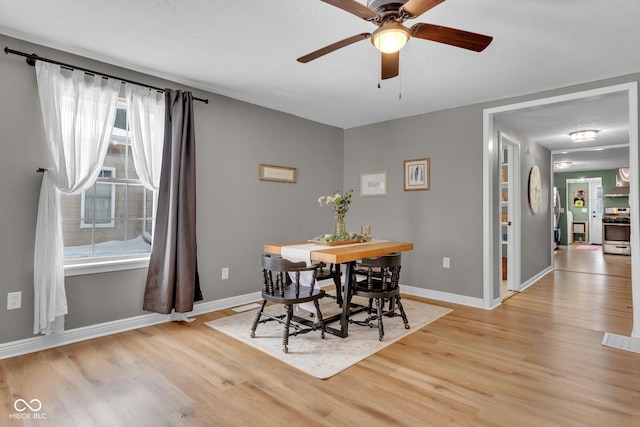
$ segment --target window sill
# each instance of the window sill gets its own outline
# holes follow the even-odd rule
[[[136,269],[148,268],[150,255],[140,257],[125,259],[103,261],[89,262],[65,265],[64,270],[65,277],[74,276],[94,274],[117,271]]]

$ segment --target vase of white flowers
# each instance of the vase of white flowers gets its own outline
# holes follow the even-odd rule
[[[318,201],[322,207],[323,204],[333,206],[334,208],[336,221],[335,228],[335,236],[341,236],[347,234],[346,230],[345,217],[349,209],[350,204],[352,200],[352,194],[353,190],[349,190],[342,195],[337,191],[332,195],[319,197]]]

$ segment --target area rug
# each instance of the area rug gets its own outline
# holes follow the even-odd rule
[[[575,248],[575,249],[582,250],[601,250],[602,248],[601,246],[597,245],[580,245]]]
[[[250,338],[250,329],[258,310],[254,309],[225,318],[207,322],[205,324],[257,349],[262,351],[316,378],[326,379],[373,354],[452,311],[451,309],[403,299],[402,302],[409,321],[410,329],[405,329],[401,317],[387,318],[383,320],[385,333],[383,342],[379,341],[377,328],[371,328],[354,324],[349,325],[349,337],[341,338],[327,333],[325,339],[321,339],[320,332],[311,332],[289,338],[288,353],[282,351],[282,341],[283,325],[272,321],[258,325],[255,338]],[[323,316],[327,317],[341,311],[333,299],[323,298],[321,305]],[[283,313],[283,306],[270,306],[265,309],[272,313]],[[366,317],[366,313],[359,313],[351,317],[356,320]],[[300,309],[295,315],[309,314]],[[340,327],[337,322],[330,325],[334,327]]]

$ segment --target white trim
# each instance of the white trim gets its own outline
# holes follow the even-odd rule
[[[124,319],[68,330],[58,334],[46,335],[41,335],[17,341],[0,344],[0,360],[36,352],[82,341],[132,330],[169,322],[170,315],[151,313]],[[479,308],[484,308],[482,299],[403,285],[399,285],[403,294]],[[261,301],[261,292],[255,292],[225,299],[194,304],[194,311],[185,314],[190,317]]]
[[[640,165],[638,155],[639,157],[638,100],[638,82],[628,84],[630,128],[629,130],[630,172],[630,181],[638,184],[640,177],[638,169]],[[640,239],[640,233],[636,232],[631,234],[632,267],[632,295],[633,319],[633,325],[631,337],[640,338]],[[631,222],[634,224],[640,224],[640,199],[637,185],[632,185],[630,189],[629,201],[631,212]]]
[[[521,150],[520,141],[504,132],[500,131],[498,137],[501,151],[503,149],[502,144],[503,138],[509,146],[508,172],[509,176],[508,181],[509,197],[508,204],[509,218],[512,223],[512,229],[508,236],[507,251],[507,257],[511,258],[509,263],[508,280],[508,291],[522,291],[521,276],[521,225],[522,217],[521,212],[522,201],[520,196],[521,168]],[[501,289],[497,297],[492,294],[491,299],[495,301],[497,299],[502,300]],[[502,228],[500,227],[500,233],[502,233]],[[491,290],[493,293],[493,286]]]
[[[446,302],[458,304],[478,308],[484,308],[483,301],[481,298],[477,298],[427,289],[404,285],[400,285],[400,290],[402,294],[431,299]]]
[[[46,335],[41,335],[17,341],[0,344],[0,360],[40,351],[73,343],[109,335],[163,323],[169,322],[170,315],[151,313],[129,318],[68,330],[58,334]],[[193,312],[187,313],[187,316],[194,316],[254,302],[261,300],[261,292],[256,292],[226,299],[195,304]]]
[[[493,309],[494,303],[492,300],[493,293],[494,271],[495,266],[493,253],[494,247],[494,230],[493,223],[495,219],[494,212],[494,194],[493,187],[494,179],[493,174],[496,169],[493,154],[495,150],[493,116],[487,108],[483,112],[483,127],[484,131],[483,140],[483,223],[482,231],[483,235],[483,305],[484,309]]]
[[[524,281],[521,285],[521,292],[525,290],[543,277],[554,270],[554,266],[549,266],[525,282]]]
[[[150,254],[146,254],[141,256],[132,256],[129,258],[120,258],[109,260],[104,260],[96,261],[96,258],[90,258],[92,262],[70,263],[67,259],[64,268],[64,273],[65,277],[93,274],[108,272],[147,268],[149,264]]]

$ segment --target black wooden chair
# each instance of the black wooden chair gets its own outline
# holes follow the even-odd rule
[[[262,291],[263,301],[251,328],[251,337],[255,339],[255,332],[259,323],[264,323],[268,321],[276,321],[284,325],[283,340],[283,351],[287,354],[289,337],[313,331],[320,330],[324,340],[326,329],[318,301],[325,296],[325,291],[318,286],[316,280],[316,271],[323,263],[311,265],[307,267],[305,262],[292,262],[283,258],[275,257],[265,254],[262,258],[262,272],[264,285]],[[313,301],[316,311],[316,322],[310,326],[297,322],[293,318],[293,305],[303,303]],[[273,315],[264,311],[267,302],[285,305],[285,314]],[[292,327],[295,332],[289,332]]]
[[[341,275],[340,264],[330,264],[328,268],[324,268],[327,266],[320,267],[317,272],[316,280],[319,281],[331,279],[333,280],[335,287],[335,297],[328,295],[327,296],[334,298],[339,306],[342,307],[343,302],[342,291]]]
[[[366,258],[357,263],[353,270],[352,281],[352,295],[368,299],[368,316],[364,321],[350,320],[351,323],[373,327],[378,327],[380,342],[384,337],[383,317],[390,317],[401,316],[406,329],[411,328],[402,305],[399,289],[399,276],[401,268],[401,254],[396,253],[374,258]],[[375,313],[373,307],[374,300],[376,305]]]

